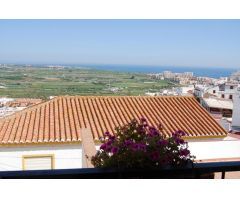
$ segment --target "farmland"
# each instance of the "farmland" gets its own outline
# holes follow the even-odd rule
[[[13,66],[9,67],[0,67],[0,97],[27,98],[39,98],[46,99],[50,96],[69,95],[143,95],[147,92],[154,92],[164,88],[172,87],[174,84],[164,80],[151,80],[146,74],[136,73],[115,72],[98,70],[83,68],[75,68],[71,67],[65,68],[54,68],[40,67]]]

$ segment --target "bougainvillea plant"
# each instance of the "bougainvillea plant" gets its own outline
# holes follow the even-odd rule
[[[183,166],[189,163],[193,163],[194,157],[190,153],[187,142],[186,143],[182,137],[186,135],[184,132],[179,130],[173,133],[171,137],[166,137],[162,132],[162,127],[160,126],[157,128],[150,126],[145,118],[142,118],[138,121],[134,119],[129,123],[123,126],[116,128],[116,134],[114,135],[108,132],[104,133],[104,137],[100,139],[102,143],[99,150],[97,151],[96,155],[91,158],[91,162],[95,167],[106,168],[156,168],[168,166]]]

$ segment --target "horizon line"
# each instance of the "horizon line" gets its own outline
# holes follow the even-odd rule
[[[105,63],[66,63],[56,62],[48,63],[44,63],[18,62],[1,62],[0,60],[0,65],[29,65],[36,66],[41,65],[45,66],[48,65],[52,65],[71,66],[76,66],[78,65],[80,67],[95,67],[93,66],[99,67],[110,66],[115,67],[119,66],[126,67],[149,67],[160,68],[164,67],[179,68],[222,68],[227,69],[225,68],[232,69],[240,69],[240,67],[235,66],[231,67],[227,66],[217,66],[213,65],[209,66],[198,66],[194,65],[190,66],[178,65],[160,65],[134,64],[123,64]]]

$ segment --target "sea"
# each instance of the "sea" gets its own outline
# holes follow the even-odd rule
[[[194,76],[203,77],[209,77],[213,78],[228,77],[233,73],[239,71],[240,71],[240,68],[228,67],[230,68],[224,67],[191,67],[161,66],[148,66],[118,65],[91,65],[86,67],[93,69],[100,70],[104,70],[118,72],[140,73],[160,73],[164,71],[171,71],[175,73],[192,72],[194,73]]]

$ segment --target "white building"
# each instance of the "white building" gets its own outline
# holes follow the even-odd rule
[[[223,117],[232,117],[233,103],[233,101],[229,99],[225,99],[213,97],[209,97],[207,98],[202,98],[202,100],[201,102],[203,106],[204,107],[210,112],[208,113],[217,114],[222,114]]]
[[[237,91],[234,95],[233,102],[233,111],[231,129],[236,132],[240,132],[240,89],[239,87]]]
[[[227,82],[222,84],[216,85],[195,85],[194,91],[194,95],[198,98],[199,98],[201,103],[202,98],[216,97],[217,98],[224,99],[228,99],[232,100],[234,95],[237,91],[237,89],[239,85],[235,83],[233,83]]]
[[[26,109],[0,120],[0,170],[21,170],[44,169],[55,169],[78,168],[89,166],[89,159],[86,159],[85,155],[90,156],[100,144],[99,139],[105,131],[109,131],[113,133],[116,126],[122,125],[128,123],[131,119],[136,118],[145,117],[151,125],[158,126],[160,122],[163,127],[163,133],[170,136],[172,132],[180,129],[188,133],[185,139],[189,141],[189,146],[192,154],[196,155],[198,160],[219,159],[234,159],[239,158],[240,152],[240,140],[228,134],[199,104],[193,97],[125,97],[90,97],[76,96],[74,97],[59,97]],[[93,145],[94,149],[89,150]]]
[[[4,146],[0,147],[0,170],[3,171],[16,170],[39,169],[61,169],[82,168],[82,149],[81,144],[51,144],[45,145],[47,144],[41,145],[34,144],[32,145],[20,145]]]
[[[202,98],[205,92],[208,87],[209,86],[201,85],[195,85],[194,90],[194,95],[199,98]]]
[[[175,74],[170,71],[164,71],[163,73],[163,77],[167,79],[173,79],[175,76]]]
[[[220,98],[229,99],[233,99],[233,95],[237,92],[238,84],[234,83],[227,83],[219,85],[219,89],[217,93],[217,96]]]
[[[192,96],[193,95],[194,87],[193,85],[188,85],[190,86],[180,87],[179,86],[178,91],[179,95],[184,96]]]

